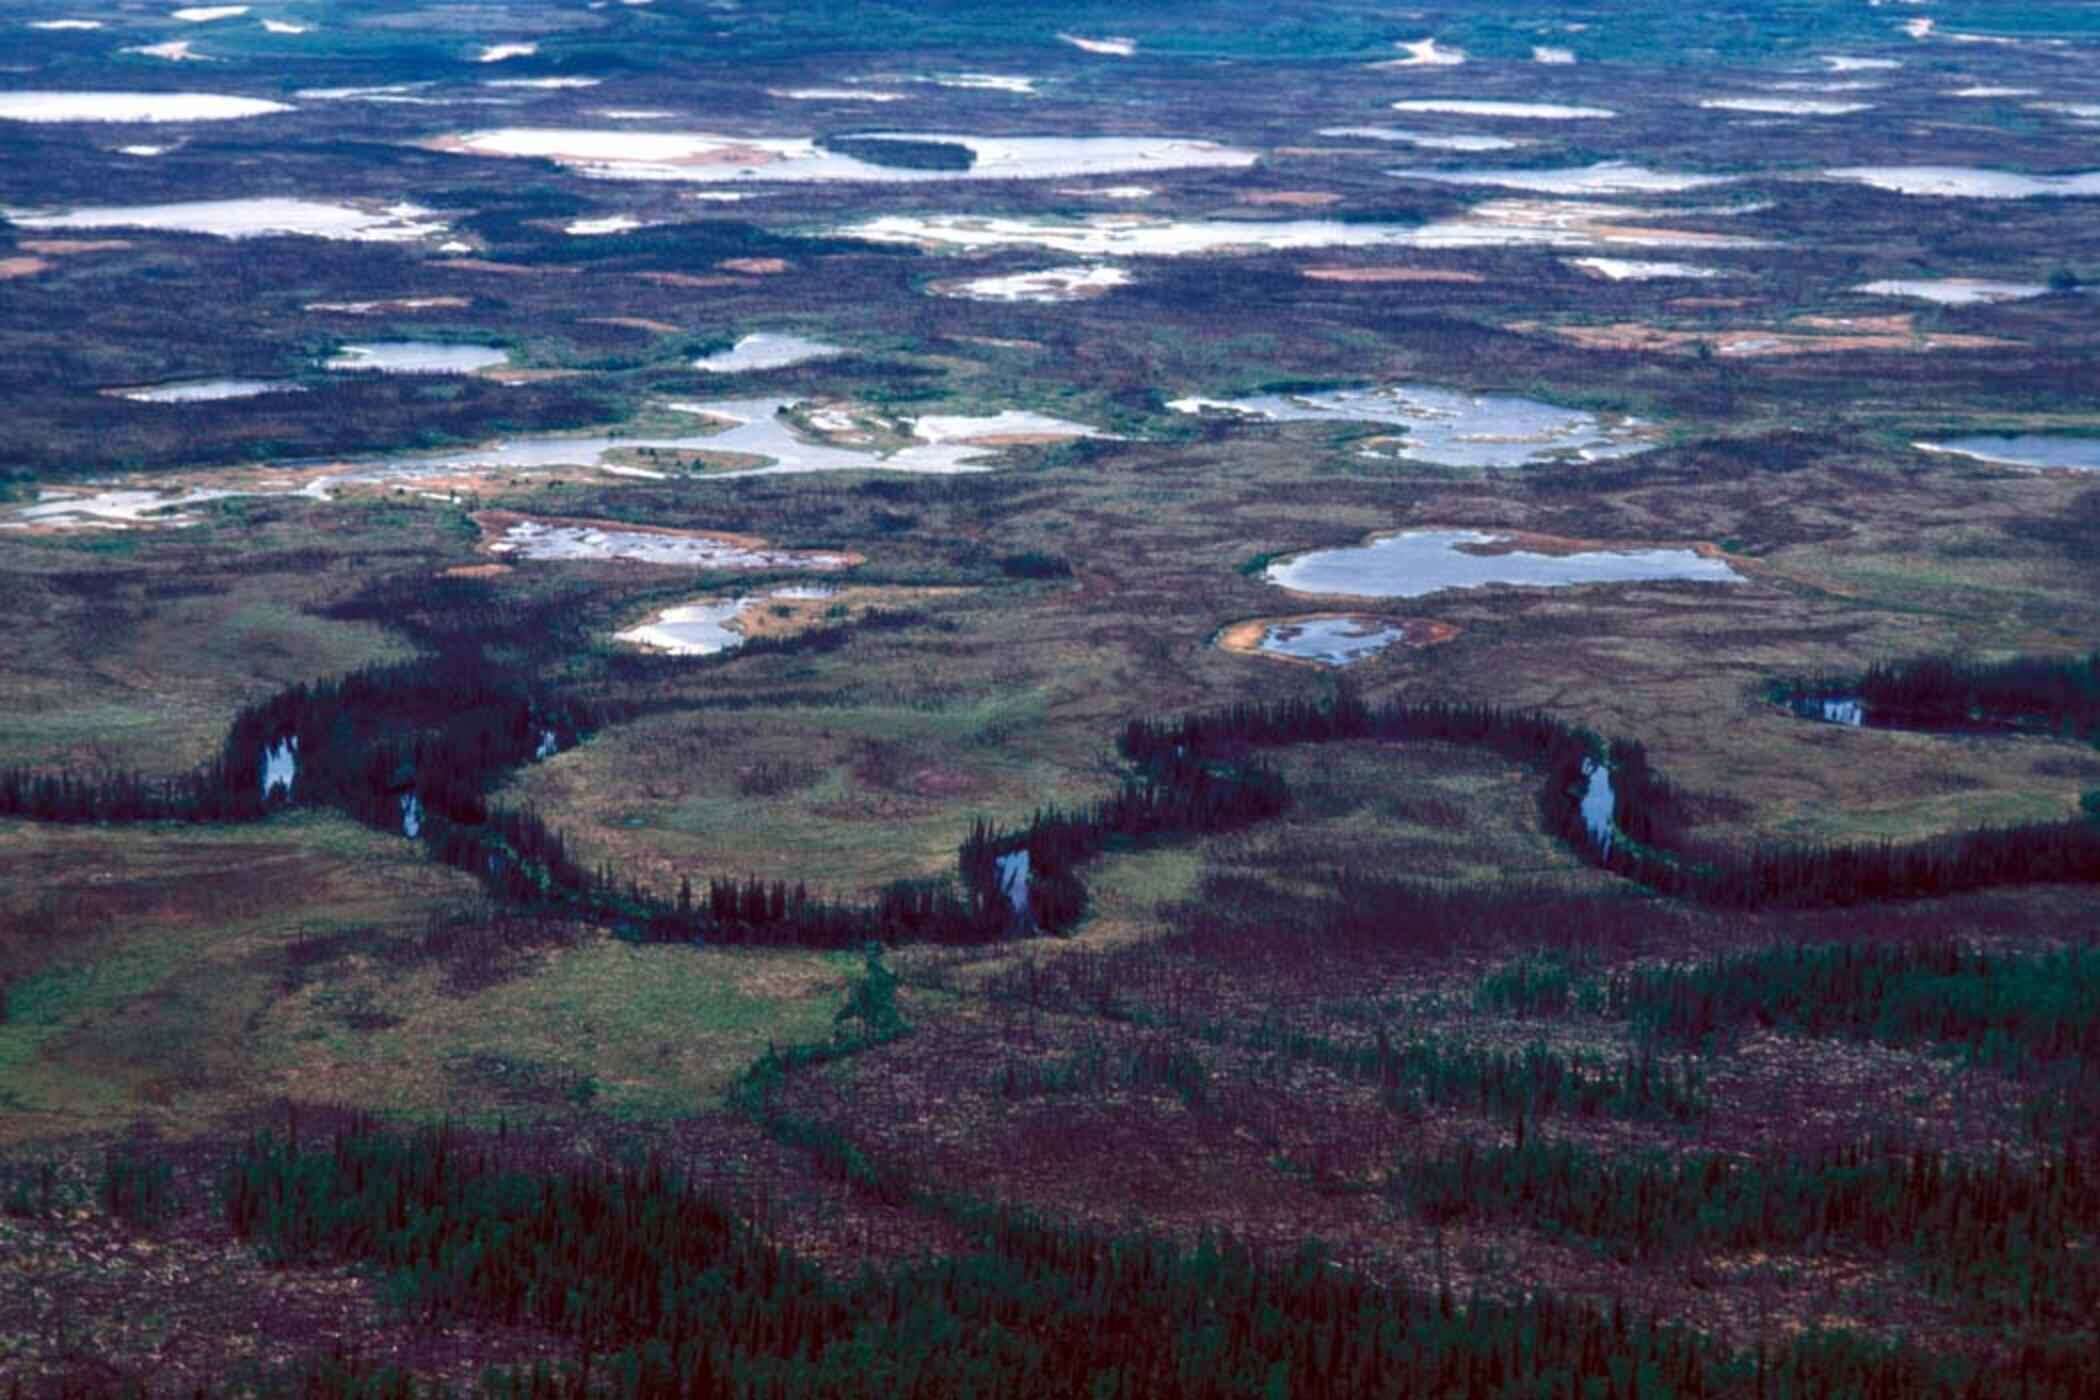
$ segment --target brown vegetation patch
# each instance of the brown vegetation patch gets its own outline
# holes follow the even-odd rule
[[[662,334],[674,334],[680,332],[681,328],[670,323],[644,317],[612,316],[581,318],[580,324],[604,325]]]
[[[776,257],[736,257],[722,260],[715,265],[725,271],[760,276],[784,274],[792,268],[787,260]]]
[[[20,241],[16,246],[24,253],[48,256],[65,256],[126,249],[132,246],[129,240],[117,239],[29,239]]]
[[[1675,330],[1632,321],[1590,326],[1550,326],[1534,321],[1509,323],[1505,328],[1520,334],[1547,333],[1588,349],[1691,353],[1703,345],[1717,355],[1734,358],[1868,351],[1926,351],[1942,349],[1984,349],[2016,346],[2019,342],[1977,335],[1918,331],[1910,315],[1856,318],[1800,317],[1791,324],[1808,328],[1807,332],[1755,328],[1715,331]]]
[[[728,276],[703,276],[674,272],[651,271],[636,274],[642,279],[659,285],[692,289],[731,287],[746,287],[756,285],[747,278]]]
[[[1256,655],[1275,660],[1310,665],[1321,665],[1312,659],[1263,650],[1260,644],[1269,631],[1275,628],[1332,620],[1349,621],[1373,627],[1397,627],[1403,632],[1398,644],[1410,648],[1422,648],[1447,642],[1459,635],[1462,629],[1454,624],[1429,619],[1392,617],[1356,612],[1317,612],[1245,620],[1228,625],[1217,634],[1216,645],[1223,650],[1240,655]]]
[[[477,372],[477,377],[501,383],[512,384],[536,383],[578,377],[583,371],[564,369],[520,367],[495,367]]]
[[[575,267],[558,265],[510,264],[472,258],[453,258],[436,260],[429,265],[456,270],[513,275],[534,275],[550,273],[574,274],[582,269]]]
[[[53,265],[49,261],[36,257],[0,258],[0,280],[5,280],[28,277],[47,270]]]
[[[442,570],[440,576],[454,578],[487,578],[498,577],[512,572],[514,566],[500,563],[481,563],[483,564],[458,565]]]
[[[1424,283],[1479,284],[1487,280],[1480,274],[1464,270],[1441,268],[1317,266],[1302,269],[1302,275],[1309,280],[1343,283]]]
[[[904,604],[931,598],[956,596],[965,590],[958,588],[915,588],[868,586],[840,588],[815,597],[773,597],[733,618],[725,625],[748,638],[787,636],[806,631],[830,621],[855,619],[875,607]]]
[[[1452,547],[1459,552],[1481,556],[1494,556],[1521,552],[1559,557],[1598,552],[1622,551],[1634,549],[1677,548],[1688,549],[1705,558],[1735,561],[1715,544],[1705,541],[1663,544],[1645,541],[1636,542],[1568,537],[1527,531],[1486,527],[1495,537],[1485,542],[1456,544]]]
[[[1333,192],[1292,190],[1288,191],[1245,191],[1238,196],[1238,202],[1250,205],[1303,207],[1322,207],[1340,202],[1342,196]]]
[[[471,303],[469,298],[452,295],[422,297],[385,298],[366,301],[307,303],[303,309],[309,311],[353,315],[403,314],[432,310],[467,308]]]

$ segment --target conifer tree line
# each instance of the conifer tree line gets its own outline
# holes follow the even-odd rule
[[[1149,1236],[1106,1237],[1017,1210],[951,1199],[934,1204],[971,1242],[957,1254],[834,1278],[768,1241],[662,1161],[561,1163],[512,1143],[436,1129],[398,1137],[357,1122],[317,1145],[263,1134],[228,1169],[221,1199],[231,1229],[283,1265],[358,1263],[379,1271],[392,1306],[427,1325],[523,1325],[562,1339],[565,1360],[484,1376],[478,1394],[507,1397],[756,1397],[954,1395],[1262,1396],[1271,1394],[1453,1397],[1498,1394],[1724,1397],[1832,1395],[2065,1399],[2085,1394],[2100,1361],[2089,1338],[2027,1339],[1998,1357],[1936,1356],[1843,1333],[1803,1334],[1743,1352],[1615,1305],[1567,1301],[1541,1290],[1515,1301],[1379,1286],[1310,1247],[1278,1257],[1211,1234],[1186,1247]],[[2091,1263],[2061,1298],[2026,1287],[2033,1271],[1992,1272],[2031,1244],[2043,1268],[2064,1262],[2051,1231],[2088,1220],[2094,1194],[2087,1165],[1961,1167],[1930,1156],[1860,1152],[1802,1168],[1637,1166],[1647,1189],[1576,1153],[1535,1145],[1453,1159],[1408,1178],[1417,1210],[1443,1210],[1456,1182],[1465,1208],[1493,1214],[1526,1182],[1548,1191],[1552,1219],[1641,1251],[1716,1237],[1762,1239],[1808,1231],[1907,1249],[1945,1290],[2051,1316],[2085,1295]],[[279,1381],[309,1397],[409,1395],[403,1374],[342,1354],[314,1358]]]
[[[1930,730],[1970,730],[2027,729],[2079,739],[2100,738],[2100,648],[2083,658],[2061,659],[2018,657],[2000,663],[1974,663],[1939,654],[1871,665],[1861,677],[1794,678],[1775,687],[1778,699],[1789,702],[1833,697],[1856,698],[1865,705],[1864,724]]]
[[[1163,753],[1225,760],[1262,746],[1343,740],[1437,740],[1486,748],[1504,757],[1544,767],[1547,777],[1537,796],[1542,825],[1595,864],[1665,895],[1731,908],[1809,907],[1940,896],[2020,883],[2100,883],[2100,823],[2080,819],[1983,828],[1903,844],[1733,845],[1699,840],[1689,829],[1684,796],[1654,772],[1639,741],[1610,741],[1545,715],[1463,703],[1388,701],[1374,708],[1345,691],[1329,704],[1295,699],[1274,704],[1244,703],[1167,722],[1131,721],[1122,738],[1125,753],[1135,758]],[[1593,830],[1581,807],[1591,770],[1600,761],[1608,762],[1614,809],[1609,834]]]
[[[1805,1157],[1781,1153],[1746,1159],[1717,1153],[1611,1155],[1578,1144],[1549,1142],[1519,1133],[1516,1143],[1484,1147],[1469,1143],[1438,1156],[1405,1160],[1395,1169],[1411,1209],[1444,1225],[1515,1220],[1554,1239],[1587,1242],[1629,1260],[1716,1250],[1863,1250],[1899,1258],[1933,1295],[1959,1307],[1965,1320],[2078,1331],[2100,1314],[2100,1150],[2075,1145],[2025,1162],[2001,1153],[1978,1162],[1895,1142],[1862,1143]]]
[[[1290,799],[1282,777],[1253,757],[1263,747],[1345,740],[1430,740],[1475,746],[1544,770],[1537,803],[1542,825],[1593,863],[1665,895],[1723,907],[1824,906],[1952,894],[2006,883],[2100,883],[2100,823],[2078,820],[1972,830],[1909,843],[1729,846],[1697,838],[1684,796],[1654,771],[1639,741],[1610,741],[1544,714],[1456,702],[1368,704],[1346,691],[1330,702],[1243,703],[1169,720],[1131,720],[1119,741],[1134,771],[1119,792],[1080,810],[1044,809],[1013,831],[978,821],[961,845],[954,879],[895,883],[864,903],[813,895],[805,883],[712,877],[696,890],[689,875],[674,896],[576,858],[565,836],[533,812],[493,809],[486,795],[504,773],[638,711],[637,705],[581,697],[534,684],[481,649],[447,640],[435,656],[291,688],[238,714],[216,760],[188,776],[160,777],[0,771],[0,814],[56,821],[255,821],[281,802],[334,807],[376,827],[420,835],[436,858],[472,874],[499,899],[609,922],[634,938],[844,948],[868,941],[966,943],[1072,928],[1087,907],[1078,867],[1107,849],[1241,829],[1281,813]],[[1925,696],[1946,693],[1951,674],[1985,697],[2077,690],[2078,666],[2015,663],[1983,673],[1918,662],[1887,683]],[[1583,793],[1606,770],[1614,794],[1608,830],[1584,812]],[[1026,902],[1008,899],[1000,860],[1027,853]],[[271,754],[293,759],[289,790],[264,787]],[[1380,904],[1390,892],[1374,881],[1344,878],[1350,897]],[[845,628],[779,643],[783,647],[842,645]]]

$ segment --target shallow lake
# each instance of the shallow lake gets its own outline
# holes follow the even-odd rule
[[[549,522],[522,520],[508,524],[489,546],[490,552],[541,561],[596,561],[623,560],[704,570],[768,570],[786,568],[833,570],[850,567],[857,559],[847,554],[776,549],[746,538],[662,531],[628,530],[586,522]]]
[[[19,227],[43,230],[133,228],[202,234],[233,239],[266,236],[308,236],[349,241],[408,243],[444,233],[446,225],[429,210],[403,201],[380,208],[287,197],[263,198],[183,202],[149,205],[80,207],[54,213],[0,208],[0,212]]]
[[[227,378],[169,382],[132,388],[104,390],[107,395],[137,402],[160,403],[194,403],[249,398],[275,393],[303,392],[303,387],[292,382]]]
[[[345,343],[337,354],[323,363],[328,370],[401,374],[466,374],[509,363],[508,351],[500,347],[420,341]]]
[[[1975,305],[2023,299],[2045,295],[2050,289],[2043,285],[1975,278],[1957,278],[1931,279],[1885,279],[1857,285],[1853,290],[1865,294],[1919,299],[1945,305]]]
[[[1617,112],[1604,108],[1547,103],[1494,100],[1452,99],[1412,99],[1392,102],[1395,111],[1534,120],[1595,120],[1614,118]]]
[[[81,122],[157,123],[229,120],[295,110],[285,103],[230,95],[190,92],[0,91],[0,120],[42,123]]]
[[[711,373],[753,372],[785,367],[844,355],[848,352],[841,347],[795,335],[762,332],[742,337],[729,349],[695,359],[692,368]]]
[[[1364,660],[1406,640],[1405,626],[1388,620],[1362,617],[1325,617],[1274,623],[1265,629],[1257,645],[1257,651],[1343,667]]]
[[[1483,134],[1445,134],[1374,125],[1370,126],[1346,126],[1323,128],[1317,133],[1323,137],[1365,139],[1399,143],[1423,149],[1473,153],[1509,150],[1532,144],[1531,140]]]
[[[1445,590],[1493,586],[1559,587],[1618,582],[1682,581],[1733,584],[1743,580],[1726,562],[1686,548],[1664,548],[1543,553],[1508,547],[1512,537],[1473,530],[1423,529],[1383,535],[1358,546],[1307,552],[1270,564],[1265,574],[1267,580],[1289,591],[1305,594],[1412,599]],[[1496,547],[1496,552],[1480,552],[1483,545]]]
[[[1727,183],[1738,177],[1663,171],[1621,161],[1607,161],[1581,167],[1548,169],[1482,169],[1453,171],[1393,170],[1386,173],[1402,178],[1465,186],[1492,186],[1545,194],[1610,195],[1681,192]]]
[[[2100,197],[2100,171],[2063,175],[2030,175],[2021,172],[1962,167],[1924,166],[1874,166],[1838,168],[1824,172],[1831,178],[1866,184],[1876,188],[1907,195],[2006,199],[2048,196],[2075,197]]]
[[[739,647],[746,639],[743,631],[734,625],[742,617],[777,600],[820,598],[830,596],[832,590],[819,586],[787,586],[761,594],[724,599],[701,600],[662,609],[641,624],[615,634],[616,639],[674,655],[709,655]]]
[[[855,141],[934,144],[968,151],[967,168],[927,169],[877,163],[824,147],[812,138],[744,137],[704,132],[645,132],[580,128],[502,128],[459,133],[427,142],[431,148],[455,154],[546,158],[593,178],[689,182],[811,182],[922,183],[943,181],[1045,179],[1198,168],[1244,168],[1254,165],[1258,153],[1203,140],[1159,136],[1123,137],[982,136],[956,133],[878,132],[852,133]]]
[[[1226,401],[1190,397],[1169,402],[1169,407],[1182,412],[1220,411],[1271,421],[1325,421],[1387,424],[1407,430],[1396,455],[1409,460],[1456,466],[1515,468],[1569,456],[1587,460],[1631,454],[1653,446],[1651,441],[1634,433],[1632,422],[1610,426],[1593,414],[1513,396],[1472,394],[1426,386],[1400,385],[1366,389],[1342,389],[1303,394],[1267,394]]]
[[[1079,265],[1004,275],[933,283],[932,290],[940,294],[993,302],[1024,302],[1045,303],[1089,299],[1130,283],[1131,275],[1121,268],[1103,265]]]
[[[1978,435],[1914,444],[1922,450],[1964,456],[1988,462],[2042,468],[2100,471],[2100,438],[2023,434],[2007,436]]]

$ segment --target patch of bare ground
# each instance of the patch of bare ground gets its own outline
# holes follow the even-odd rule
[[[49,257],[61,257],[122,250],[133,246],[128,239],[25,239],[18,242],[16,246],[25,253]]]
[[[580,319],[582,324],[602,325],[666,335],[679,333],[682,328],[664,321],[643,317],[617,316],[602,317],[588,317]]]
[[[53,264],[44,258],[24,256],[0,258],[0,281],[30,277],[48,270]]]
[[[685,289],[708,289],[730,287],[746,287],[758,285],[748,278],[735,276],[701,275],[663,271],[647,271],[634,274],[641,279],[657,285]]]
[[[1339,203],[1343,197],[1334,192],[1293,190],[1274,190],[1270,191],[1247,191],[1237,195],[1238,203],[1257,206],[1324,207]]]
[[[1324,265],[1303,267],[1300,274],[1310,280],[1340,283],[1381,284],[1481,284],[1487,280],[1482,274],[1459,269],[1411,267],[1389,267]]]
[[[504,384],[524,384],[548,382],[579,377],[584,371],[553,368],[515,367],[485,368],[475,372],[477,377]]]
[[[715,266],[726,272],[757,276],[769,276],[788,273],[793,265],[785,259],[777,257],[737,257],[720,260]]]
[[[429,265],[459,271],[515,276],[536,276],[550,274],[574,274],[583,270],[577,267],[557,264],[536,264],[506,263],[466,257],[433,260]]]

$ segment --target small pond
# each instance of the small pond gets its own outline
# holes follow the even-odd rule
[[[296,775],[298,741],[296,735],[288,735],[264,749],[262,755],[261,788],[263,797],[267,800],[280,791],[284,797],[290,798]]]
[[[1609,765],[1594,758],[1586,758],[1582,766],[1586,781],[1580,808],[1584,823],[1601,856],[1609,856],[1616,836],[1614,823],[1615,794]]]

